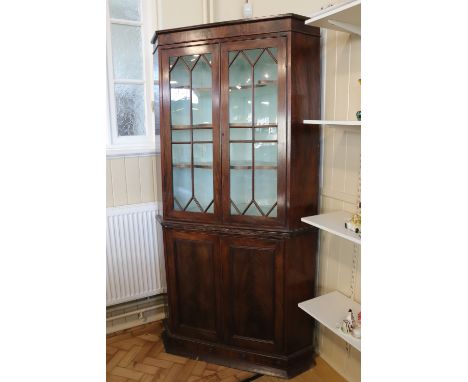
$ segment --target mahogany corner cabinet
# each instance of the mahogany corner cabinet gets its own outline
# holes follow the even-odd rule
[[[168,298],[168,306],[163,337],[167,352],[204,360],[240,369],[283,377],[291,377],[311,367],[314,362],[313,319],[297,307],[297,303],[314,297],[317,229],[301,222],[300,217],[317,214],[318,197],[320,144],[319,126],[303,125],[303,119],[320,119],[320,30],[304,24],[305,17],[293,14],[233,21],[158,31],[153,36],[155,80],[159,80],[159,86],[155,86],[155,99],[161,109],[156,124],[160,127],[163,189],[163,216],[158,217],[163,229]]]

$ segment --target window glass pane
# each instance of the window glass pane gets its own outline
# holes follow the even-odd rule
[[[204,144],[194,144],[193,147],[194,164],[206,165],[210,165],[212,164],[213,156],[213,144],[211,143],[208,143]]]
[[[193,132],[193,137],[194,141],[212,141],[212,129],[194,129]]]
[[[172,147],[172,160],[173,164],[186,165],[190,165],[191,163],[191,145],[189,144],[173,144]]]
[[[140,20],[140,0],[109,0],[109,10],[111,18],[138,21]]]
[[[271,143],[259,142],[254,144],[255,164],[257,166],[277,166],[277,143]]]
[[[160,135],[160,111],[159,88],[159,65],[158,60],[159,62],[158,50],[154,53],[153,60],[154,82],[153,86],[154,96],[154,105],[155,127],[155,135]]]
[[[211,91],[212,83],[212,77],[211,68],[203,54],[199,59],[196,57],[198,60],[192,71],[192,107],[193,123],[194,125],[205,124],[210,124],[212,120],[212,95]],[[189,63],[193,58],[189,58],[192,56],[187,56]]]
[[[115,90],[116,110],[117,116],[118,136],[124,136],[145,135],[145,120],[144,97],[144,85],[124,84],[115,84]]]
[[[258,140],[277,140],[277,128],[275,127],[268,127],[266,128],[255,128],[255,139]]]
[[[174,126],[186,126],[190,125],[190,73],[187,67],[181,58],[179,58],[170,73],[171,101],[171,124]]]
[[[263,214],[267,215],[269,211],[271,213],[267,216],[276,217],[276,211],[270,211],[273,207],[277,201],[277,170],[272,170],[264,169],[258,170],[256,169],[254,174],[255,186],[255,193],[254,198],[257,203],[262,210]]]
[[[230,143],[230,166],[252,166],[252,143]]]
[[[191,137],[190,130],[172,130],[172,142],[189,142],[191,141]]]
[[[173,167],[173,185],[174,207],[175,210],[184,210],[187,204],[190,200],[192,196],[192,174],[190,168],[181,168]]]
[[[254,65],[257,60],[259,56],[262,52],[262,49],[252,49],[250,50],[246,50],[244,51],[247,56],[249,59],[252,65]]]
[[[111,27],[112,49],[112,55],[114,71],[114,77],[116,80],[121,79],[135,79],[139,80],[143,79],[143,65],[140,27],[134,26],[116,24],[112,24]]]
[[[256,86],[255,91],[255,124],[259,125],[266,124],[277,124],[277,95],[278,91],[277,86],[277,64],[266,50],[264,52],[256,63],[254,73],[254,78]]]
[[[229,123],[241,123],[250,124],[252,121],[252,81],[251,77],[252,73],[252,67],[241,51],[237,56],[229,68]]]
[[[204,211],[206,210],[213,201],[214,198],[213,193],[213,171],[210,169],[194,168],[194,195]]]
[[[231,214],[236,215],[245,213],[244,211],[250,203],[252,199],[252,169],[231,169],[230,176],[230,190],[231,200],[233,204],[231,204]]]
[[[230,140],[251,140],[252,138],[252,129],[250,128],[230,128]]]

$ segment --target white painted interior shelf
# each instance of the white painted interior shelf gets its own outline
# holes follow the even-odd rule
[[[343,333],[340,329],[336,327],[346,316],[348,309],[352,309],[357,319],[357,315],[361,310],[361,305],[348,298],[338,291],[336,291],[299,303],[298,306],[307,313],[359,351],[361,351],[361,340],[356,338],[349,334]]]
[[[361,121],[346,121],[322,120],[304,120],[303,122],[304,124],[321,125],[334,125],[353,126],[361,126]]]
[[[346,32],[355,34],[359,36],[361,35],[361,0],[349,0],[349,1],[326,8],[312,15],[305,23],[307,25],[330,29],[342,32]]]
[[[345,228],[344,223],[352,217],[352,214],[344,211],[338,211],[330,213],[317,215],[306,217],[301,218],[302,222],[306,223],[329,232],[358,244],[361,244],[361,240],[360,236],[352,231]]]

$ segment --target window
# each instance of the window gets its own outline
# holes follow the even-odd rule
[[[155,152],[159,151],[159,131],[155,131],[155,112],[153,106],[154,97],[153,88],[154,83],[152,46],[150,42],[155,29],[155,11],[153,1],[149,0],[107,0],[107,68],[109,116],[107,153],[111,155],[114,153],[119,155],[127,154]]]

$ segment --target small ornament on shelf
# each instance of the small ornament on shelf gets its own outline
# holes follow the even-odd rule
[[[360,234],[361,232],[361,202],[359,202],[358,205],[358,209],[357,213],[352,216],[349,220],[345,222],[345,228],[350,230],[356,233],[356,234]]]
[[[342,320],[341,323],[338,323],[337,328],[340,328],[341,331],[347,334],[351,334],[353,337],[357,338],[361,338],[361,323],[360,319],[361,315],[361,312],[358,313],[358,319],[356,322],[352,309],[349,309],[345,319]]]

